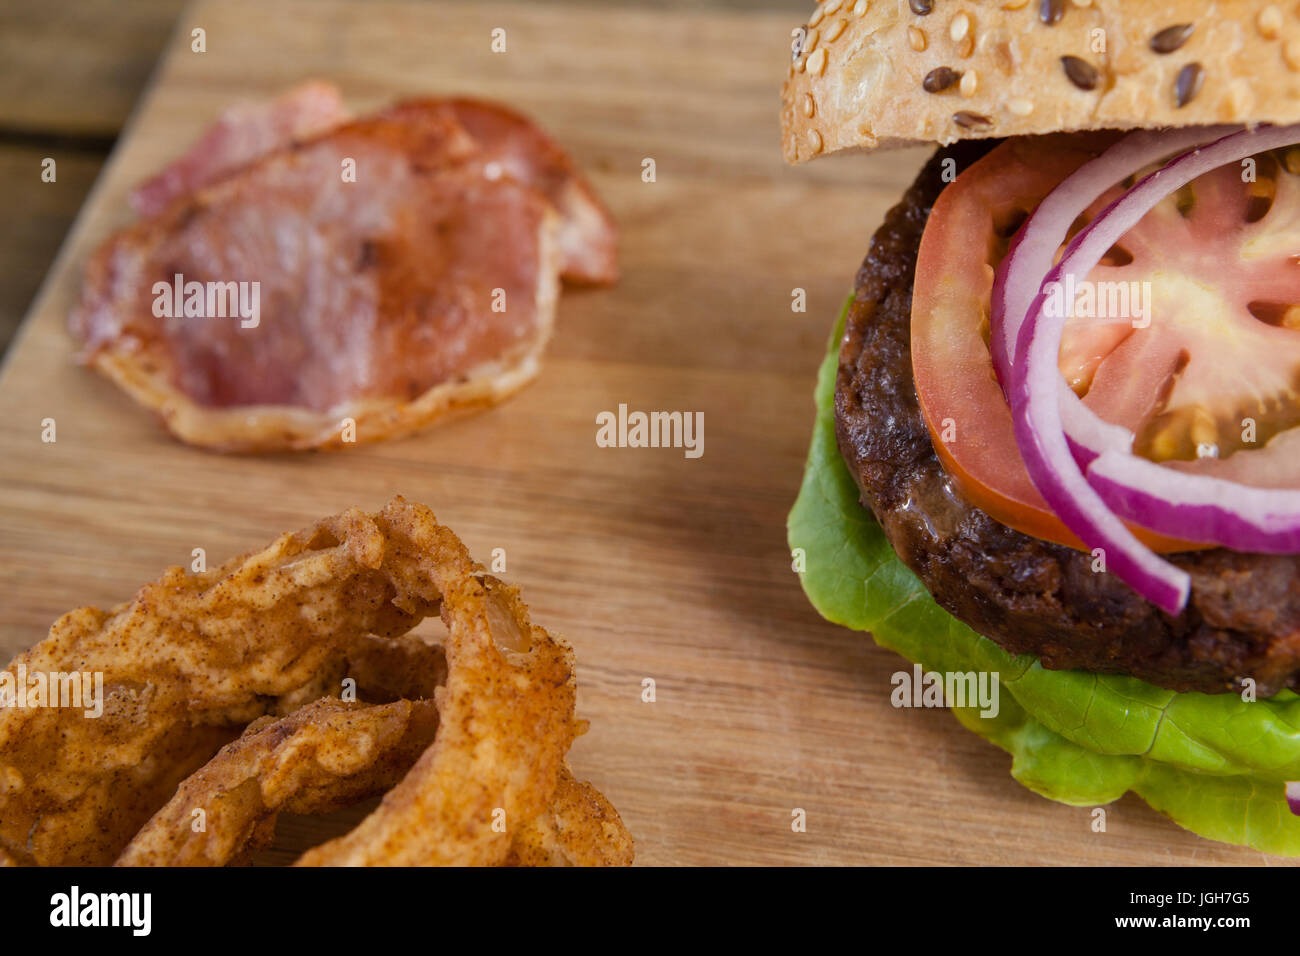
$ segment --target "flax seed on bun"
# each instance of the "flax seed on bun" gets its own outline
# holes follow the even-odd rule
[[[791,66],[783,90],[783,149],[792,164],[843,149],[868,149],[1064,131],[1229,123],[1300,122],[1300,5],[1249,0],[1143,0],[823,0],[803,27],[793,30]]]

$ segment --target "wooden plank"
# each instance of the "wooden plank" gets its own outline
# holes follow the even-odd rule
[[[0,5],[0,60],[6,67],[0,74],[0,128],[111,140],[122,127],[172,29],[185,0],[44,0],[36,4],[15,3]]]
[[[209,54],[195,55],[174,41],[155,84],[97,186],[0,377],[0,583],[7,598],[0,647],[12,652],[37,640],[56,614],[83,603],[113,604],[200,545],[216,560],[352,504],[375,508],[394,492],[429,503],[481,557],[500,546],[538,621],[568,637],[578,650],[581,711],[593,728],[573,749],[574,768],[609,794],[638,838],[643,864],[1260,862],[1260,854],[1198,840],[1129,797],[1111,809],[1108,834],[1093,834],[1089,810],[1048,803],[1011,781],[1008,758],[939,712],[891,709],[890,675],[904,665],[865,637],[822,622],[803,598],[784,544],[784,518],[798,487],[812,416],[811,383],[831,321],[876,224],[917,168],[920,153],[827,160],[801,170],[783,167],[778,150],[777,93],[792,16],[495,5],[294,3],[200,3],[186,17],[209,30]],[[125,190],[183,146],[222,106],[316,74],[337,79],[358,108],[413,92],[462,91],[511,101],[550,128],[590,171],[623,228],[625,279],[614,289],[566,293],[544,375],[522,395],[495,411],[404,441],[323,455],[227,458],[180,447],[105,382],[73,366],[62,323],[78,287],[77,268],[94,244],[126,218]],[[595,415],[618,406],[704,412],[705,455],[689,460],[678,450],[598,449]],[[489,53],[489,30],[507,28],[508,53]],[[43,417],[58,420],[58,442],[39,442]],[[808,290],[808,313],[790,312],[792,288]],[[808,832],[791,832],[792,809],[807,810]],[[656,679],[657,702],[641,702],[641,681]],[[645,157],[656,159],[656,182],[641,181]]]
[[[52,144],[43,147],[11,146],[0,148],[0,208],[5,210],[8,221],[22,226],[0,232],[0,355],[27,311],[51,262],[84,200],[103,162],[103,156]],[[43,162],[47,157],[55,160],[56,180],[51,182],[42,181]]]
[[[0,74],[0,130],[18,130],[111,140],[122,127],[188,0],[44,0],[37,4],[13,3],[0,5],[0,61],[7,67]],[[744,10],[791,10],[790,0],[630,0],[636,6],[649,10],[682,10],[701,7]],[[594,13],[628,4],[628,0],[588,0],[580,6]],[[367,17],[368,0],[351,0],[358,20]],[[271,17],[278,17],[273,1],[262,5]]]

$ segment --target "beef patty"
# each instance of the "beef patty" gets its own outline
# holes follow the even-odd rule
[[[1300,557],[1248,554],[1219,549],[1170,555],[1170,560],[1192,576],[1189,606],[1175,618],[1157,609],[1113,575],[1093,572],[1091,556],[1068,547],[1036,539],[1002,525],[966,501],[940,465],[917,401],[910,349],[910,313],[918,247],[932,206],[943,187],[940,162],[951,156],[961,170],[997,144],[973,142],[939,150],[877,232],[858,275],[840,353],[835,402],[836,430],[840,451],[855,476],[864,504],[874,513],[899,556],[918,575],[942,607],[1010,652],[1037,655],[1046,668],[1127,674],[1172,690],[1213,693],[1239,690],[1245,677],[1254,679],[1259,697],[1300,686]]]

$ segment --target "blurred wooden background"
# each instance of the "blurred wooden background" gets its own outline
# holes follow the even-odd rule
[[[0,232],[0,356],[26,313],[58,249],[126,121],[187,1],[181,0],[0,0],[0,205],[7,227]],[[564,0],[566,6],[595,7],[610,6],[673,9],[697,8],[790,10],[792,23],[812,5],[808,0]],[[41,182],[41,163],[46,156],[57,160],[57,182]]]

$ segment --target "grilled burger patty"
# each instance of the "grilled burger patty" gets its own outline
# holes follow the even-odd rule
[[[1046,668],[1127,674],[1169,689],[1213,693],[1239,690],[1243,679],[1253,677],[1259,697],[1300,686],[1300,558],[1215,549],[1167,556],[1192,576],[1192,597],[1185,612],[1172,618],[1143,599],[1112,575],[1093,572],[1091,556],[1062,545],[1033,538],[1000,524],[965,500],[941,466],[920,410],[914,384],[910,346],[910,312],[918,247],[932,206],[943,187],[941,162],[951,156],[962,170],[998,143],[974,140],[937,151],[877,232],[858,275],[840,354],[835,400],[836,431],[840,450],[856,480],[864,503],[874,513],[895,550],[946,610],[1010,652],[1037,655]]]

